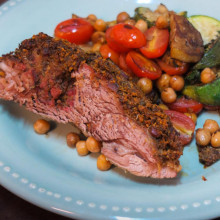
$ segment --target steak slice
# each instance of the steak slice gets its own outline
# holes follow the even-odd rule
[[[0,98],[8,100],[12,100],[25,106],[28,110],[62,123],[74,123],[86,136],[90,135],[103,143],[102,153],[114,164],[136,175],[141,176],[159,178],[174,178],[181,169],[178,158],[182,155],[183,145],[179,140],[179,134],[174,128],[168,116],[156,105],[152,104],[150,100],[145,96],[132,79],[109,60],[104,59],[99,55],[86,53],[78,47],[66,41],[52,38],[45,34],[41,33],[23,41],[15,52],[3,55],[0,61],[0,82]]]

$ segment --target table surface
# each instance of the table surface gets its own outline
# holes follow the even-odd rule
[[[69,218],[63,217],[53,213],[49,212],[29,203],[22,199],[16,196],[2,187],[0,185],[0,219],[3,220],[40,220],[38,219],[45,220],[51,220],[49,219],[58,220],[69,220]]]
[[[34,205],[33,205],[26,201],[16,196],[4,188],[0,185],[0,219],[3,220],[39,220],[39,219],[43,220],[47,220],[51,219],[56,220],[67,220],[70,218],[63,217],[47,211],[40,208]],[[5,2],[7,1],[5,0],[0,0],[0,5]],[[220,220],[220,218],[216,219],[214,220]]]

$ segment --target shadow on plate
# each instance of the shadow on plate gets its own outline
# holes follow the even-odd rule
[[[178,174],[175,178],[165,179],[157,179],[146,177],[139,177],[131,174],[119,168],[115,167],[111,169],[113,170],[112,171],[116,173],[122,177],[126,179],[128,179],[134,182],[141,184],[145,184],[160,185],[169,185],[174,186],[180,184],[182,175],[182,172],[178,173]]]
[[[7,112],[10,116],[11,117],[17,120],[21,120],[23,121],[25,125],[32,126],[37,119],[44,118],[44,117],[41,116],[37,114],[35,114],[27,110],[26,110],[24,106],[20,106],[17,104],[10,101],[0,100],[0,105],[2,108],[2,112]],[[51,131],[53,131],[53,135],[57,136],[58,137],[65,138],[66,134],[71,131],[78,133],[79,133],[79,129],[78,129],[72,124],[60,124],[57,127],[58,123],[54,122],[56,121],[49,120],[46,118],[48,120],[51,126],[50,132],[46,135],[49,136]],[[82,138],[85,136],[81,135],[80,137]]]

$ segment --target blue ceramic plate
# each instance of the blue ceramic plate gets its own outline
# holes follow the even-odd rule
[[[206,219],[220,216],[220,190],[219,186],[220,176],[220,162],[206,169],[199,163],[195,141],[185,148],[181,161],[183,169],[176,179],[159,180],[135,177],[116,168],[108,172],[99,172],[96,167],[96,154],[85,157],[79,157],[74,149],[70,149],[66,146],[65,139],[66,133],[75,129],[69,125],[58,125],[56,129],[47,136],[41,136],[34,133],[32,126],[34,121],[39,117],[10,102],[0,101],[0,181],[3,186],[28,201],[48,210],[73,218],[90,219],[176,219]],[[81,16],[86,16],[92,12],[100,18],[107,20],[113,19],[121,11],[126,11],[132,14],[135,7],[141,5],[150,7],[154,9],[161,1],[171,9],[177,11],[187,10],[189,15],[198,14],[206,14],[220,19],[219,14],[220,2],[216,0],[193,1],[189,0],[181,1],[169,0],[165,1],[157,0],[92,0],[65,0],[59,1],[49,0],[45,1],[11,0],[0,7],[0,27],[1,33],[0,54],[8,53],[16,48],[19,42],[39,32],[44,32],[52,36],[56,24],[63,20],[70,18],[73,12]],[[199,116],[197,127],[201,127],[207,117],[215,119],[220,123],[219,116],[214,113],[206,113]],[[202,176],[206,177],[207,181],[202,181]]]

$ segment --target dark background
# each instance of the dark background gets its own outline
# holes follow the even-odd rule
[[[0,220],[51,220],[49,219],[58,220],[69,220],[69,218],[64,217],[54,214],[29,203],[22,199],[16,196],[4,188],[0,185]],[[0,0],[0,5],[5,2],[7,1],[5,0]],[[220,218],[216,219],[214,220],[220,220]]]
[[[7,190],[0,186],[0,220],[52,220],[69,220],[69,218],[66,218],[52,213],[37,207],[27,202],[11,193]]]

